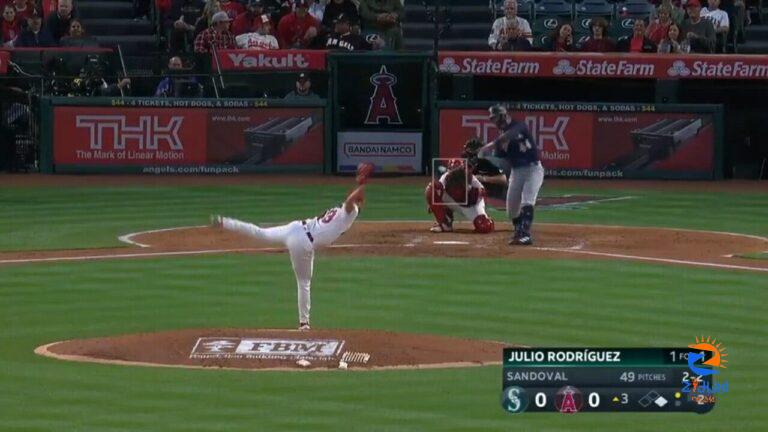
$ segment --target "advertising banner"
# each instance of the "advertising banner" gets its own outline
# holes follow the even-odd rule
[[[676,79],[768,79],[768,63],[765,56],[711,55],[695,55],[675,56],[655,54],[553,53],[479,52],[440,51],[439,56],[439,71],[445,74],[465,74],[482,76],[569,78]]]
[[[418,58],[408,62],[362,62],[354,58],[338,58],[338,104],[341,110],[340,117],[340,129],[420,129],[424,126],[423,93],[424,83],[422,79],[424,62]]]
[[[222,50],[217,52],[222,71],[265,71],[326,70],[326,51],[312,50]],[[216,64],[211,64],[214,69]]]
[[[244,171],[274,170],[280,167],[320,169],[323,162],[324,133],[322,108],[229,108],[207,107],[174,108],[166,107],[126,107],[54,106],[53,111],[53,162],[57,171],[67,167],[102,168],[106,171],[129,167],[138,172],[159,173],[233,173]]]
[[[525,122],[535,139],[547,175],[568,177],[605,178],[692,178],[711,179],[716,175],[715,154],[717,138],[716,118],[714,109],[686,112],[664,112],[661,107],[646,105],[555,103],[520,103],[509,106],[510,115],[515,120]],[[460,154],[465,141],[472,137],[479,137],[486,143],[498,137],[498,129],[488,120],[487,109],[444,108],[439,111],[439,157],[455,157]]]
[[[339,132],[338,136],[337,155],[337,172],[344,173],[355,172],[357,165],[361,162],[370,162],[376,165],[376,172],[409,173],[417,173],[422,171],[422,134],[414,132]]]

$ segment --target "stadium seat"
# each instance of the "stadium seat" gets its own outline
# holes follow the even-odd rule
[[[573,16],[573,9],[574,5],[563,0],[542,0],[535,5],[535,17],[541,17],[556,16],[561,17],[566,16],[570,17]]]
[[[633,32],[634,19],[630,17],[620,17],[611,21],[608,31],[608,35],[615,40],[617,40],[622,37],[631,35]]]
[[[556,29],[560,25],[566,22],[570,22],[569,17],[563,16],[550,16],[548,17],[540,17],[536,19],[532,22],[532,31],[534,35],[548,35]]]
[[[547,33],[539,34],[535,33],[533,47],[538,50],[548,50],[551,42],[551,36]]]
[[[615,5],[607,2],[607,0],[584,0],[583,2],[576,4],[576,16],[597,16],[610,17],[614,15],[615,11]]]
[[[653,4],[646,0],[627,0],[624,2],[619,4],[618,7],[617,13],[619,17],[636,17],[648,19],[655,13]]]

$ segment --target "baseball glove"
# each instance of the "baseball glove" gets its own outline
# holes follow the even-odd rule
[[[359,185],[362,185],[366,183],[376,167],[372,163],[368,162],[364,162],[357,165],[356,180]]]

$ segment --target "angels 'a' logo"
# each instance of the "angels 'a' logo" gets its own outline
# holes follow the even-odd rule
[[[369,101],[371,101],[365,123],[369,125],[379,125],[382,121],[386,124],[393,125],[403,124],[397,106],[397,100],[394,95],[392,88],[397,82],[397,77],[387,71],[386,66],[382,65],[380,71],[374,74],[370,77],[370,81],[374,86],[374,91]]]

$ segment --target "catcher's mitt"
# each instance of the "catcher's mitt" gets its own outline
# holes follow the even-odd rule
[[[366,183],[376,167],[372,163],[368,162],[364,162],[359,164],[358,163],[356,174],[356,180],[359,185],[362,185]]]
[[[478,154],[479,150],[485,145],[477,138],[471,138],[465,143],[461,157],[467,159],[470,170],[477,166]]]

